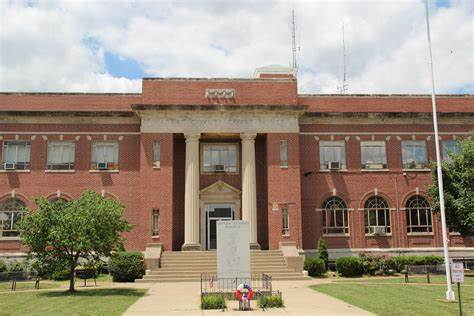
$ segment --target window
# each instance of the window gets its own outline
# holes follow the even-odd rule
[[[25,205],[22,201],[15,198],[10,198],[0,203],[0,237],[19,237],[19,232],[17,226],[23,216],[24,212]]]
[[[286,140],[281,140],[280,143],[280,167],[284,168],[288,167],[287,151],[288,141]]]
[[[284,235],[286,236],[290,234],[289,227],[289,216],[288,207],[283,207],[282,210],[282,235]]]
[[[382,198],[377,196],[373,196],[366,201],[364,209],[365,213],[365,230],[366,234],[377,235],[384,235],[387,233],[391,233],[390,220],[390,210],[386,201]]]
[[[75,154],[75,143],[71,142],[60,141],[58,142],[48,142],[48,147],[47,170],[74,170]]]
[[[348,223],[348,210],[345,202],[339,197],[333,196],[325,201],[323,205],[322,215],[323,221],[323,234],[349,234]]]
[[[320,170],[335,169],[346,169],[345,146],[345,141],[320,141]],[[334,168],[339,164],[338,168]]]
[[[410,233],[429,233],[433,231],[432,225],[432,221],[431,208],[429,203],[423,196],[416,195],[407,200],[406,205],[406,210],[407,232]]]
[[[92,146],[92,158],[91,169],[103,169],[105,170],[118,169],[119,149],[119,144],[116,142],[105,142],[102,141],[98,142],[94,142]]]
[[[382,169],[387,168],[387,162],[385,142],[383,141],[361,141],[361,169]]]
[[[449,155],[452,154],[456,154],[460,153],[461,149],[458,141],[451,140],[449,141],[442,141],[442,156],[443,160],[449,159]]]
[[[426,142],[424,141],[402,141],[402,149],[403,169],[422,169],[427,168],[428,163],[427,159]]]
[[[30,150],[31,146],[29,141],[4,141],[3,146],[3,161],[2,168],[7,168],[21,170],[26,170],[30,169]]]
[[[153,167],[158,168],[160,168],[160,143],[159,141],[155,141],[153,144]]]
[[[223,172],[238,172],[237,161],[237,144],[203,144],[202,170],[205,172],[210,172],[214,173]]]
[[[159,236],[160,234],[160,217],[159,210],[157,209],[153,209],[152,216],[152,236]]]

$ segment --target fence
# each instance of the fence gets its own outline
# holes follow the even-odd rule
[[[216,294],[220,294],[225,296],[228,298],[232,298],[237,289],[240,284],[247,284],[251,286],[255,296],[257,297],[260,295],[272,293],[272,277],[263,273],[261,274],[251,274],[250,278],[242,278],[238,277],[234,278],[219,278],[214,274],[201,274],[201,296]]]
[[[39,286],[40,278],[37,273],[33,272],[1,272],[0,275],[0,283],[5,282],[11,282],[11,291],[15,291],[17,287],[17,282],[33,282],[35,283],[34,288],[39,290]]]

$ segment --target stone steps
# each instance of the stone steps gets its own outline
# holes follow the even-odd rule
[[[215,251],[173,251],[171,252],[163,252],[160,261],[161,267],[150,271],[141,279],[135,281],[138,282],[145,282],[149,283],[160,282],[174,282],[197,281],[201,281],[201,274],[217,274],[217,259]],[[289,269],[281,251],[277,250],[264,251],[260,250],[253,250],[251,253],[251,274],[258,274],[264,273],[270,275],[275,280],[297,280],[308,279],[301,273]]]

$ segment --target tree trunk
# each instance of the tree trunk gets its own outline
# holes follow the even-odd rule
[[[75,286],[74,288],[75,283],[74,285],[75,277],[74,275],[75,271],[75,266],[71,266],[70,275],[70,279],[69,292],[75,292]]]

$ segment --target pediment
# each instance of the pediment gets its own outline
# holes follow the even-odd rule
[[[201,197],[202,196],[212,196],[217,195],[240,196],[241,191],[234,187],[228,184],[223,181],[219,180],[211,185],[202,189],[200,192]]]

